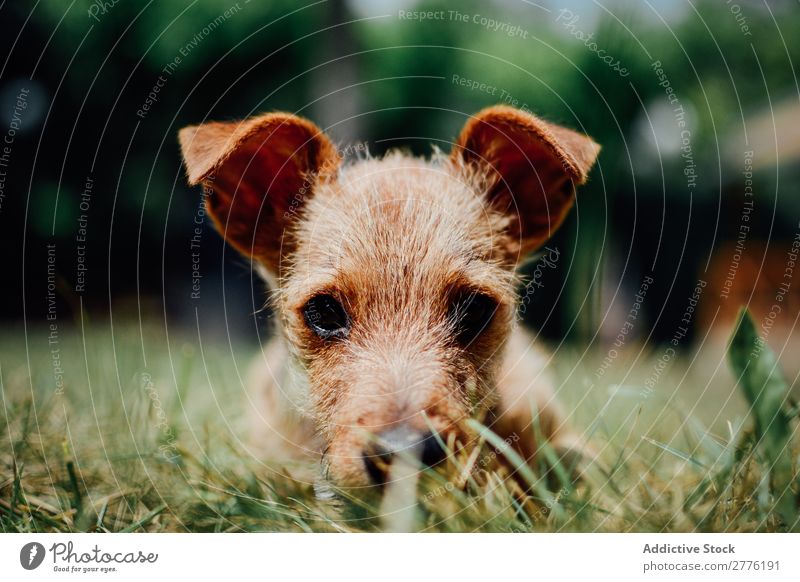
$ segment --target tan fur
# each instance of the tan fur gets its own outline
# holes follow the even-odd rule
[[[517,435],[518,450],[531,460],[536,453],[531,414],[538,409],[542,435],[557,445],[574,443],[574,437],[564,425],[545,371],[546,358],[532,347],[532,340],[514,325],[518,281],[515,269],[523,255],[539,246],[562,221],[574,199],[574,185],[584,182],[599,148],[586,137],[504,106],[483,111],[469,121],[450,156],[435,155],[429,162],[397,153],[343,167],[324,135],[309,122],[284,114],[273,114],[238,124],[214,124],[207,139],[201,125],[182,132],[181,142],[191,182],[202,182],[213,191],[209,209],[222,232],[238,233],[232,244],[264,266],[274,287],[273,304],[280,320],[279,333],[269,342],[251,374],[259,442],[266,458],[321,458],[324,477],[339,486],[368,486],[363,451],[371,435],[402,424],[424,432],[431,425],[444,436],[453,432],[464,445],[472,438],[463,426],[466,418],[487,418],[502,437]],[[481,292],[498,306],[487,328],[467,347],[455,341],[451,312],[453,300],[461,292]],[[302,316],[308,300],[323,293],[338,298],[352,322],[347,338],[335,341],[318,338]],[[304,184],[300,198],[293,190]]]

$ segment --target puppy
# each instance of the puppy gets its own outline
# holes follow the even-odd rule
[[[515,323],[518,281],[517,266],[559,227],[574,202],[575,187],[585,182],[600,148],[586,136],[509,107],[495,105],[469,119],[448,156],[437,152],[429,161],[398,153],[345,165],[330,139],[311,122],[287,113],[269,113],[240,122],[211,122],[183,129],[178,135],[190,185],[203,184],[208,214],[226,241],[251,261],[271,287],[280,331],[266,345],[251,378],[263,454],[272,459],[319,457],[323,481],[341,488],[371,487],[384,483],[393,458],[400,451],[412,451],[424,464],[435,465],[445,456],[437,438],[465,444],[473,438],[463,421],[479,417],[531,462],[537,453],[533,414],[538,413],[538,433],[558,450],[575,448],[577,440],[564,424],[545,371],[546,357],[532,347],[532,340]]]

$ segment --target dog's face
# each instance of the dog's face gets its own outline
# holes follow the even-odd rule
[[[252,258],[275,288],[276,304],[289,345],[307,375],[309,408],[326,446],[324,465],[326,477],[341,487],[380,483],[385,478],[386,460],[391,453],[408,448],[431,465],[442,455],[432,431],[464,441],[463,421],[491,408],[496,403],[496,376],[515,311],[515,268],[522,256],[541,245],[562,221],[574,200],[574,186],[584,181],[599,149],[589,138],[509,108],[495,106],[469,120],[449,157],[438,156],[428,162],[396,154],[343,167],[332,143],[311,123],[287,114],[269,114],[240,123],[210,123],[185,129],[179,134],[190,181],[209,188],[208,209],[222,235],[243,254]]]

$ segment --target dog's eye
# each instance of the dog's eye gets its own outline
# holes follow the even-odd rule
[[[340,302],[330,295],[324,294],[313,297],[308,301],[303,310],[304,318],[311,329],[320,337],[324,339],[339,338],[345,337],[349,330],[349,319]]]
[[[459,340],[462,344],[467,345],[476,339],[489,325],[497,308],[496,302],[491,298],[485,295],[473,292],[460,295],[452,304],[450,316],[456,327]]]

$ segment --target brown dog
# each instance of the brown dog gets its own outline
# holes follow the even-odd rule
[[[281,330],[266,346],[254,377],[262,444],[270,457],[313,455],[321,458],[324,479],[343,488],[383,483],[392,454],[409,448],[430,466],[444,456],[431,430],[469,442],[463,420],[474,417],[484,418],[501,437],[509,437],[527,460],[536,456],[532,410],[538,410],[541,433],[558,448],[574,446],[573,436],[564,426],[544,371],[545,357],[532,349],[530,339],[515,324],[517,265],[542,244],[561,223],[573,203],[575,186],[584,182],[600,148],[589,138],[512,108],[499,106],[483,110],[467,122],[449,156],[437,154],[429,162],[397,153],[344,166],[333,143],[311,122],[286,113],[270,113],[241,122],[203,124],[182,129],[179,137],[190,183],[206,187],[208,212],[227,242],[252,260],[274,290],[274,305]]]

